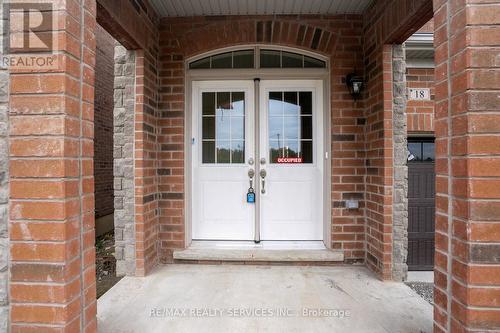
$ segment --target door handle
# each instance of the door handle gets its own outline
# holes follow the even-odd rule
[[[248,175],[250,184],[250,188],[253,189],[253,179],[255,175],[255,173],[254,169],[249,169],[248,171]]]
[[[267,174],[267,173],[265,169],[261,169],[260,171],[261,183],[261,193],[264,194],[266,193],[265,184],[265,178]]]

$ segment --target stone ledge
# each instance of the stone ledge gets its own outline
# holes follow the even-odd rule
[[[343,252],[325,249],[321,250],[275,250],[253,249],[212,249],[206,248],[202,249],[196,248],[190,248],[182,250],[177,250],[173,252],[173,256],[174,260],[186,260],[209,261],[234,261],[257,262],[261,261],[270,262],[344,262],[344,256]]]

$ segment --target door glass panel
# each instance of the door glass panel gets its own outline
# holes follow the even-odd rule
[[[433,162],[435,159],[435,144],[433,138],[408,138],[408,149],[409,151],[408,162],[412,163],[415,162]]]
[[[223,140],[230,140],[230,130],[231,132],[230,123],[231,112],[230,97],[230,92],[218,92],[217,95],[216,123],[216,134],[217,132],[216,138],[218,141]]]
[[[212,57],[212,67],[210,68],[232,68],[232,54],[233,53],[230,52],[221,54]]]
[[[203,151],[202,155],[202,159],[203,163],[215,163],[215,141],[203,141],[202,149]]]
[[[288,140],[299,140],[300,126],[299,120],[300,121],[299,117],[284,117],[284,125],[285,139]]]
[[[277,116],[281,117],[283,114],[283,102],[282,104],[283,98],[283,93],[281,92],[270,92],[269,95],[269,115],[270,117]]]
[[[242,92],[233,92],[231,95],[232,106],[231,113],[234,116],[244,116],[244,93]]]
[[[233,53],[233,68],[253,68],[254,66],[254,51],[252,50],[246,50],[242,51],[237,51]]]
[[[209,69],[210,67],[210,57],[207,57],[193,62],[189,64],[190,69]]]
[[[231,117],[230,131],[231,135],[231,140],[244,140],[244,133],[245,135],[244,128],[244,117]]]
[[[281,55],[280,51],[270,50],[261,50],[260,57],[260,67],[263,68],[280,68],[281,66]]]
[[[299,54],[287,52],[282,52],[282,67],[285,68],[302,68],[303,66],[303,56]]]
[[[270,158],[273,163],[275,163],[274,161],[277,161],[278,159],[283,157],[283,146],[282,141],[276,140],[270,140],[269,143],[270,154]]]
[[[324,61],[310,57],[306,56],[304,56],[304,67],[307,68],[324,68],[326,67],[326,63]]]
[[[434,142],[423,142],[423,161],[434,161],[435,159],[435,151]]]
[[[414,162],[423,160],[422,159],[422,157],[421,142],[409,142],[408,145],[408,149],[412,157],[411,161]]]
[[[285,143],[283,153],[283,157],[287,158],[291,158],[300,157],[299,150],[298,141],[296,140],[286,140]]]
[[[189,64],[189,69],[219,69],[221,68],[225,69],[250,68],[254,68],[255,50],[241,50],[239,51],[227,52],[218,54],[200,59],[194,61]]]
[[[283,127],[283,117],[269,117],[269,139],[272,140],[279,140],[284,138]]]
[[[288,164],[297,163],[313,163],[313,126],[312,103],[312,92],[285,91],[281,92],[273,91],[269,93],[269,111],[268,124],[269,156],[271,163],[284,163]]]
[[[211,115],[215,115],[215,93],[213,92],[204,92],[202,95],[202,110],[203,116]]]
[[[208,139],[213,140],[215,139],[215,117],[209,116],[205,116],[202,121],[203,123],[203,139],[206,140]]]
[[[297,116],[299,112],[298,97],[298,93],[296,92],[284,92],[284,114],[287,116]]]
[[[195,70],[198,69],[232,69],[255,68],[255,59],[256,53],[254,49],[242,50],[221,53],[217,54],[193,61],[189,63],[189,69]],[[322,60],[318,59],[298,53],[276,50],[263,49],[259,51],[260,63],[260,68],[326,68],[326,62]]]
[[[216,118],[216,138],[218,141],[223,140],[230,140],[231,128],[230,116],[227,114],[221,113],[223,114],[218,114]]]
[[[312,130],[313,132],[312,126],[313,128],[312,121],[312,116],[302,116],[301,119],[300,134],[300,138],[303,139],[307,139],[311,140],[312,138]]]
[[[263,68],[326,68],[326,62],[322,60],[296,53],[284,51],[264,49],[260,51],[260,67]]]
[[[300,113],[303,115],[311,115],[312,113],[312,92],[299,92],[299,97]]]
[[[233,164],[236,163],[244,163],[244,141],[242,140],[232,140],[231,143],[231,160]]]
[[[228,140],[226,141],[217,141],[217,163],[230,163],[230,141]]]
[[[217,104],[216,112],[218,116],[220,115],[223,116],[225,115],[229,117],[231,109],[230,100],[231,93],[229,92],[218,92],[217,95],[217,101],[216,106]]]
[[[229,163],[236,164],[244,163],[245,147],[245,109],[244,92],[202,92],[202,162],[206,164],[225,164]]]
[[[305,140],[301,141],[301,156],[303,160],[303,163],[313,163],[313,142],[311,141],[303,141]]]

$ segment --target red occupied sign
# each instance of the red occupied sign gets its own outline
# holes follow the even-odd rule
[[[281,157],[277,159],[277,162],[283,164],[294,164],[303,163],[303,161],[302,157],[296,157],[292,158],[286,157]]]

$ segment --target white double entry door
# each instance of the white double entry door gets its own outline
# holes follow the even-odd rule
[[[323,167],[324,159],[323,136],[323,88],[321,80],[281,80],[243,81],[230,80],[226,81],[194,81],[192,88],[192,240],[323,240]],[[255,203],[248,193],[254,191]]]

